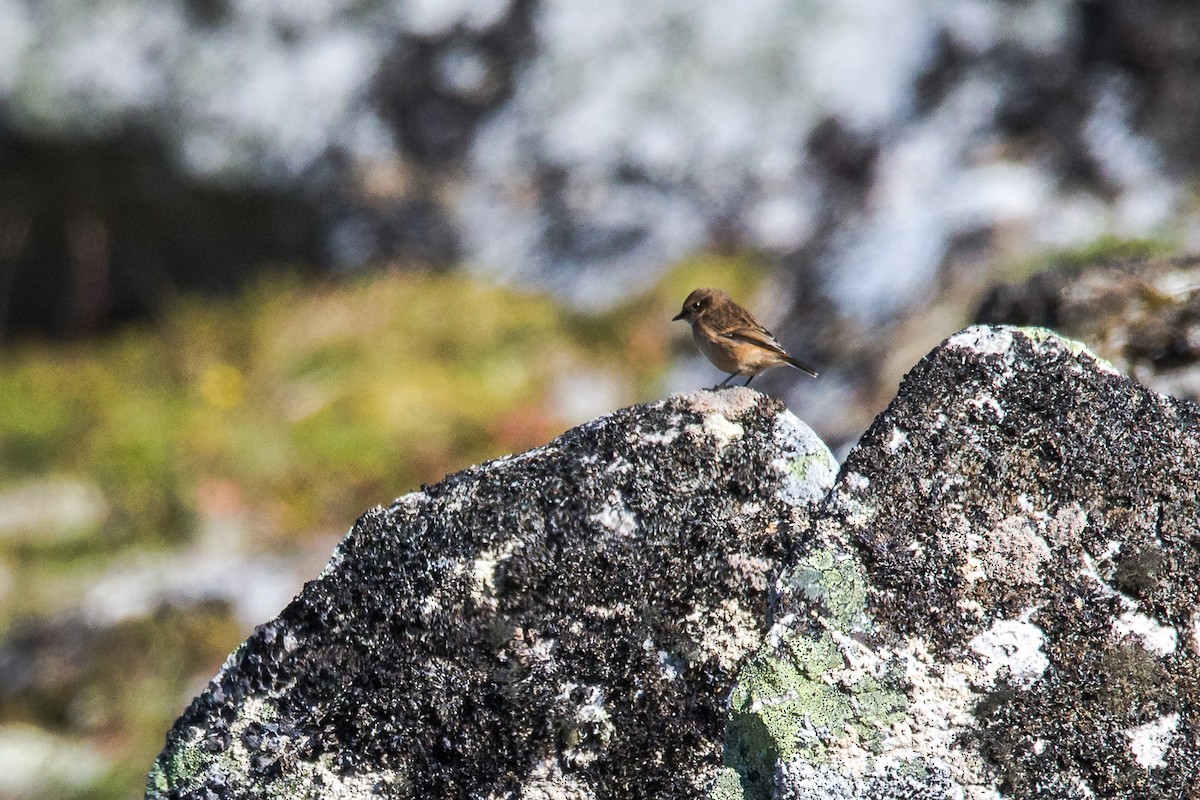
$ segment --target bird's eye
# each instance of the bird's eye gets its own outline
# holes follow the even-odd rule
[[[694,310],[698,310],[702,307],[702,302],[700,301],[696,301],[691,305],[691,309]]]

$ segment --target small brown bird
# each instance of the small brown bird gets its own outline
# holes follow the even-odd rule
[[[736,375],[747,375],[746,385],[761,372],[777,366],[789,365],[815,377],[819,373],[790,356],[774,336],[759,323],[751,313],[739,305],[724,291],[710,288],[699,288],[690,293],[684,302],[682,311],[672,319],[690,322],[695,343],[707,359],[719,369],[731,374],[717,386],[723,386]]]

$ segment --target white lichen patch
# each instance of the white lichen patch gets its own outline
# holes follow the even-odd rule
[[[870,483],[865,477],[857,473],[849,473],[835,488],[832,496],[851,527],[862,527],[869,523],[879,512],[878,507],[861,499],[857,492],[867,487]]]
[[[892,451],[897,451],[900,447],[908,442],[908,436],[907,432],[898,427],[893,427],[887,445],[888,449]]]
[[[565,773],[557,759],[547,758],[536,764],[523,782],[519,796],[520,800],[593,800],[595,795],[591,787],[584,783],[574,774]],[[491,795],[487,800],[498,800],[512,796],[508,793]]]
[[[1145,649],[1161,656],[1167,656],[1175,652],[1179,635],[1174,627],[1161,625],[1153,618],[1132,610],[1127,610],[1113,620],[1112,627],[1115,634],[1119,637],[1134,635],[1140,638]]]
[[[839,506],[845,514],[847,522],[851,527],[862,527],[869,523],[878,513],[878,507],[863,502],[857,498],[839,493],[837,497]]]
[[[1178,714],[1172,713],[1149,723],[1125,730],[1123,734],[1130,740],[1130,749],[1137,763],[1145,769],[1153,769],[1164,765],[1166,755],[1175,736],[1179,718]]]
[[[935,760],[916,758],[894,758],[886,756],[870,759],[862,768],[851,771],[822,764],[814,764],[804,760],[792,760],[780,764],[775,783],[781,790],[775,796],[786,797],[790,800],[855,800],[859,798],[926,798],[930,800],[963,800],[963,788],[949,780],[947,766]]]
[[[823,499],[834,483],[838,467],[836,460],[823,442],[801,421],[790,412],[784,411],[776,416],[773,439],[780,453],[771,463],[781,478],[782,486],[780,492],[781,499],[793,506],[812,505]]]
[[[427,619],[436,615],[441,609],[441,599],[436,592],[425,597],[418,606],[420,615],[423,619]]]
[[[1197,610],[1192,616],[1191,632],[1194,651],[1198,654],[1200,654],[1200,610]]]
[[[1072,775],[1070,781],[1073,789],[1075,789],[1079,796],[1086,799],[1096,797],[1095,792],[1083,777],[1076,775]]]
[[[989,394],[984,394],[968,400],[966,403],[982,413],[980,414],[985,416],[984,411],[988,412],[986,415],[994,417],[997,421],[1005,418],[1007,412],[1002,407],[997,399]]]
[[[622,537],[628,537],[634,535],[639,528],[634,513],[626,507],[623,496],[615,488],[597,513],[590,515],[589,520],[601,526]]]
[[[972,555],[967,555],[960,569],[960,573],[967,584],[972,584],[987,579],[987,572],[981,559]]]
[[[656,654],[657,659],[664,676],[669,681],[674,681],[680,678],[685,670],[686,666],[682,660],[675,656],[664,650],[658,650]]]
[[[736,600],[726,598],[715,608],[706,608],[699,606],[687,617],[688,621],[700,627],[697,645],[702,658],[716,661],[725,672],[732,673],[751,654],[761,645],[763,637],[760,631],[758,615],[752,611],[741,606]]]
[[[955,602],[955,607],[964,612],[971,615],[977,619],[983,619],[985,612],[984,607],[976,600],[972,598],[960,598]]]
[[[492,468],[502,465],[511,465],[539,457],[553,458],[559,456],[559,449],[553,442],[548,444],[522,452],[502,455],[487,462],[483,467]],[[412,494],[423,494],[419,492]]]
[[[635,466],[627,459],[618,455],[613,458],[604,468],[605,474],[612,475],[619,475],[624,474],[633,470]]]
[[[639,430],[636,434],[632,434],[626,439],[632,444],[641,443],[662,446],[670,444],[675,441],[681,431],[678,425],[680,420],[678,415],[673,415],[668,421],[669,427],[664,430],[647,432]]]
[[[496,585],[495,581],[497,568],[504,561],[511,557],[521,540],[514,538],[497,546],[483,551],[473,561],[471,566],[472,588],[472,596],[476,601],[491,605],[495,604]]]
[[[788,613],[777,618],[767,632],[764,638],[765,645],[772,650],[778,651],[783,645],[785,638],[791,635],[796,621],[796,615]],[[777,583],[776,591],[779,591],[779,584]]]
[[[972,326],[950,337],[947,341],[947,346],[954,348],[968,350],[975,353],[997,355],[1007,353],[1012,346],[1013,337],[1010,329],[1002,327]]]
[[[669,400],[680,400],[687,404],[690,409],[701,416],[722,415],[731,418],[741,417],[754,410],[762,399],[762,395],[754,390],[743,387],[730,387],[722,390],[707,390],[684,394],[673,395]]]
[[[826,683],[837,684],[850,690],[867,680],[884,678],[895,655],[886,648],[872,648],[860,642],[853,637],[835,629],[829,629],[830,637],[844,660],[844,666],[840,668],[832,668],[821,677]]]
[[[975,728],[974,709],[979,697],[972,687],[980,680],[980,668],[969,662],[939,663],[923,640],[910,638],[893,660],[902,668],[909,701],[906,716],[892,725],[882,743],[880,751],[871,757],[898,760],[922,759],[942,765],[951,779],[963,789],[962,797],[972,800],[989,800],[1000,796],[987,780],[988,770],[978,752],[960,746],[961,738]]]
[[[1043,534],[1046,520],[1031,519],[1025,516],[1013,516],[1006,519],[980,537],[973,551],[977,553],[982,569],[988,576],[1009,586],[1037,586],[1041,584],[1041,570],[1052,554],[1050,546]]]
[[[731,421],[722,414],[712,414],[704,418],[702,429],[704,433],[716,441],[718,450],[723,449],[732,441],[741,437],[744,433],[744,428],[739,424]]]
[[[1006,671],[1012,681],[1025,685],[1031,684],[1040,678],[1049,666],[1049,661],[1044,652],[1045,632],[1027,619],[1033,614],[1031,608],[1018,620],[997,620],[989,629],[970,640],[969,647],[983,659],[983,675],[986,687],[993,686],[1002,671]]]
[[[654,655],[662,671],[663,677],[669,681],[675,681],[687,670],[686,662],[666,650],[658,648],[658,644],[652,638],[648,637],[642,641],[642,648],[646,653]]]

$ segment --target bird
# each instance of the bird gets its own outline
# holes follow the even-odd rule
[[[724,291],[712,288],[698,288],[688,295],[680,312],[671,321],[686,320],[691,326],[694,341],[703,355],[719,369],[730,374],[717,387],[725,386],[734,376],[747,375],[745,386],[761,372],[774,367],[787,365],[800,370],[815,378],[819,375],[815,370],[790,356],[772,333],[765,329],[750,312],[738,304]]]

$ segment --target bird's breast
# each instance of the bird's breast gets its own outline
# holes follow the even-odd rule
[[[727,339],[713,335],[697,324],[692,330],[694,340],[698,348],[709,361],[720,370],[727,373],[737,373],[742,372],[745,365],[739,357],[739,345]]]

